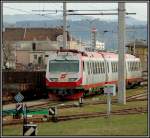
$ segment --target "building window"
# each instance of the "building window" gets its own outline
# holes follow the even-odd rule
[[[34,55],[34,59],[37,59],[37,55]]]
[[[32,50],[35,51],[36,49],[36,43],[33,42],[32,45]]]

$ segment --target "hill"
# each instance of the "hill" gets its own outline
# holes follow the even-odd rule
[[[94,25],[97,29],[97,40],[104,42],[105,42],[107,48],[110,49],[116,49],[118,41],[117,41],[118,21],[116,20],[106,20],[94,19],[90,17],[86,16],[78,16],[78,18],[74,16],[75,17],[72,17],[67,20],[68,28],[69,33],[74,37],[88,43],[90,42],[90,34],[91,36],[90,30]],[[5,15],[3,18],[4,23],[4,27],[8,27],[12,26],[17,27],[45,27],[58,27],[63,26],[62,16],[49,16],[49,18],[42,17],[38,15]],[[133,41],[136,39],[140,39],[147,40],[147,23],[127,16],[126,19],[126,28],[127,28],[133,28],[129,30],[127,29],[126,38],[127,38],[127,42],[129,41]]]

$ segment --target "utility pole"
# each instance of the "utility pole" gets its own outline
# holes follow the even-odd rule
[[[67,48],[67,35],[66,26],[67,28],[66,19],[67,16],[66,11],[66,2],[63,2],[63,47],[64,49]]]
[[[125,104],[126,104],[126,85],[125,81],[126,77],[125,68],[125,3],[123,2],[119,2],[118,5],[118,28],[119,26],[118,31],[119,31],[118,34],[118,103]]]

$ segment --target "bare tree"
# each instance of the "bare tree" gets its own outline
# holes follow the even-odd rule
[[[6,68],[8,68],[7,64],[14,63],[15,63],[15,55],[14,51],[15,53],[15,48],[14,47],[10,41],[3,41],[2,50],[3,48],[3,66]]]

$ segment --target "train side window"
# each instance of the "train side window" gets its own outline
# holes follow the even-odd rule
[[[104,62],[102,62],[102,73],[104,73]]]
[[[111,61],[111,65],[112,71],[113,73],[113,63]]]
[[[94,75],[94,61],[92,61],[92,72]]]
[[[90,69],[90,74],[92,74],[92,62],[90,60],[90,65],[89,63]]]
[[[115,65],[113,61],[113,72],[115,72]]]
[[[94,60],[93,64],[94,62],[94,74],[96,74],[96,62]]]
[[[114,61],[114,72],[116,72],[116,63]]]
[[[106,70],[105,66],[105,63],[103,61],[103,69],[105,74],[105,68]]]
[[[95,61],[95,69],[96,75],[98,73],[97,66],[97,61]]]
[[[132,61],[131,64],[131,73],[133,71],[132,68]]]
[[[97,61],[97,72],[99,75],[99,61]]]
[[[101,73],[103,73],[103,63],[101,61]]]
[[[98,66],[98,61],[95,63],[97,63],[97,67],[96,65],[97,71],[97,75],[99,73]]]
[[[87,62],[86,66],[87,64],[87,72],[89,75],[89,62]]]
[[[137,62],[135,62],[135,69],[137,72]]]
[[[88,62],[88,67],[87,65],[88,69],[88,70],[89,75],[91,70],[90,63],[90,62]]]
[[[128,69],[130,72],[129,61],[128,63]]]
[[[100,73],[102,73],[102,65],[100,61]]]
[[[114,69],[114,62],[112,62],[112,72],[116,71]]]
[[[100,66],[100,60],[99,63],[99,73],[101,73]]]
[[[133,69],[135,72],[135,62],[133,62]]]
[[[90,69],[90,74],[92,74],[92,65],[91,60],[89,65]]]
[[[93,60],[93,74],[95,74],[95,62]]]
[[[116,73],[118,70],[118,65],[116,61]]]
[[[118,62],[116,62],[116,66],[117,70],[116,72],[118,72]]]
[[[85,67],[84,63],[85,64],[83,60],[83,72],[84,70],[85,72],[85,68],[84,65]]]
[[[109,74],[109,65],[107,61],[107,70]]]
[[[89,63],[89,74],[91,74],[91,60]]]
[[[139,70],[138,67],[138,62],[136,62],[136,66],[137,72]]]

